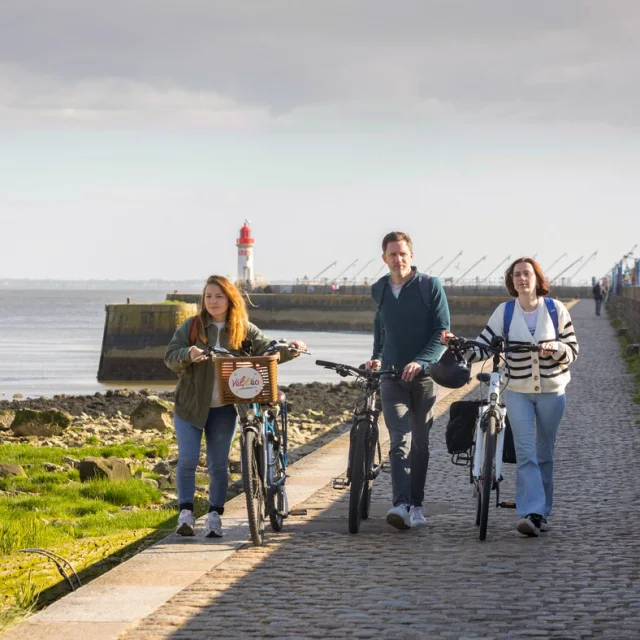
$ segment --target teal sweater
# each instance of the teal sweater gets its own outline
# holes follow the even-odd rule
[[[422,365],[424,372],[428,373],[428,364],[438,361],[444,349],[440,342],[441,331],[450,329],[450,315],[445,292],[439,280],[434,277],[429,278],[430,298],[430,306],[428,310],[419,288],[417,267],[413,267],[413,278],[403,285],[397,300],[388,285],[384,287],[385,277],[373,284],[372,289],[383,286],[384,291],[380,307],[375,314],[374,323],[374,345],[372,359],[382,360],[382,368],[393,366],[400,371],[410,362],[416,362]]]

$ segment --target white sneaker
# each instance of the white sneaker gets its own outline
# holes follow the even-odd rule
[[[177,534],[184,536],[195,536],[195,519],[192,511],[187,509],[183,509],[180,513],[178,519],[178,525],[176,531]]]
[[[386,518],[387,523],[399,530],[411,529],[410,507],[406,504],[400,504],[388,510]]]
[[[410,511],[410,519],[411,527],[415,527],[426,526],[427,523],[424,515],[423,506],[411,506]]]
[[[210,538],[213,537],[221,538],[223,535],[221,523],[221,517],[219,513],[214,511],[207,514],[206,522],[205,527],[205,536]]]

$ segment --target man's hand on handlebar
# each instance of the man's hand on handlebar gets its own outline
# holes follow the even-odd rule
[[[423,366],[416,362],[409,362],[405,367],[402,373],[401,379],[408,382],[412,381],[417,375],[423,371]]]
[[[445,330],[444,329],[441,333],[441,339],[440,337],[441,344],[446,345],[448,345],[449,341],[453,338],[455,338],[454,334],[452,332]]]
[[[378,359],[374,359],[367,361],[365,364],[365,370],[370,371],[375,371],[380,370],[381,366],[381,361]]]

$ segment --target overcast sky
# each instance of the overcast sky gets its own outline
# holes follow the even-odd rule
[[[484,277],[509,255],[537,254],[544,268],[566,253],[551,271],[552,277],[579,258],[598,252],[576,279],[601,275],[639,240],[640,100],[640,4],[636,0],[524,1],[507,0],[385,1],[370,0],[144,1],[111,2],[6,0],[0,4],[0,278],[200,278],[212,273],[235,274],[235,239],[245,218],[250,219],[256,241],[256,271],[275,280],[312,276],[337,259],[335,274],[358,258],[350,275],[374,259],[361,275],[373,275],[378,268],[380,238],[391,229],[405,230],[414,237],[417,265],[424,269],[441,256],[435,274],[462,250],[445,275],[458,277],[479,260],[467,277]]]

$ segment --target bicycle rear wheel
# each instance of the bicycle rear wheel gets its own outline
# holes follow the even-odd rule
[[[260,446],[257,441],[255,431],[247,430],[244,434],[242,452],[242,472],[244,489],[247,507],[248,518],[251,536],[254,545],[259,546],[263,543],[265,524],[265,504],[264,493],[260,469]]]
[[[479,494],[481,502],[480,509],[480,529],[479,536],[480,540],[485,540],[487,531],[490,497],[494,474],[494,465],[496,442],[496,421],[495,416],[489,415],[484,436],[485,441],[482,471],[481,486]]]
[[[355,426],[356,432],[351,445],[353,449],[351,452],[351,484],[349,503],[349,533],[359,533],[363,509],[363,500],[368,477],[369,444],[368,440],[369,430],[369,424],[367,420],[362,420]]]

